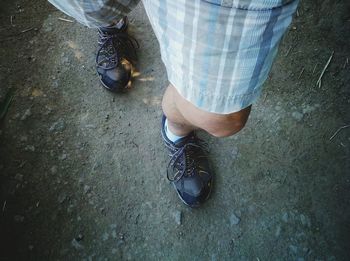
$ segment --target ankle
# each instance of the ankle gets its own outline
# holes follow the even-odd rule
[[[175,123],[166,119],[166,125],[169,130],[170,131],[175,135],[183,137],[186,136],[194,130],[195,129],[191,127],[183,124]]]

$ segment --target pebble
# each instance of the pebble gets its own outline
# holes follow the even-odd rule
[[[22,223],[24,220],[24,216],[19,215],[15,215],[14,218],[15,222]]]
[[[64,130],[65,128],[65,122],[62,120],[58,120],[57,122],[53,123],[49,129],[50,132],[60,132]]]
[[[234,225],[238,225],[240,223],[241,219],[233,213],[232,213],[230,217],[230,222],[231,226]]]
[[[238,155],[238,148],[233,147],[231,151],[232,159],[236,159]]]
[[[75,238],[77,241],[80,241],[85,237],[81,234],[77,234],[79,235]]]
[[[61,60],[62,63],[68,63],[69,62],[69,58],[67,57],[63,57]]]
[[[18,181],[21,181],[19,182],[23,181],[23,175],[18,173],[17,173],[14,178]]]
[[[115,224],[111,224],[110,227],[112,229],[116,229],[117,227],[117,225]]]
[[[297,111],[296,111],[292,113],[292,116],[295,120],[300,121],[303,119],[304,116],[305,115]]]
[[[27,109],[20,119],[22,121],[26,120],[26,119],[32,115],[30,107],[29,109]]]
[[[281,226],[278,225],[276,229],[275,236],[278,237],[280,236],[281,230]]]
[[[102,236],[102,240],[105,241],[107,241],[109,239],[109,235],[106,231]]]
[[[50,168],[50,172],[53,174],[56,174],[57,172],[57,168],[58,170],[57,166],[53,166]]]
[[[294,253],[295,254],[296,254],[298,250],[297,246],[293,245],[289,245],[289,247],[290,251]]]
[[[84,194],[88,194],[86,193],[90,192],[91,189],[90,186],[86,185],[84,187]]]
[[[23,142],[27,142],[28,141],[28,137],[24,135],[20,137],[20,141]]]
[[[60,160],[66,160],[67,158],[67,154],[63,154],[60,156]]]
[[[177,225],[181,225],[182,223],[182,212],[180,211],[176,211],[174,214],[175,221]]]
[[[282,220],[287,223],[288,221],[288,214],[286,211],[282,216]]]
[[[309,105],[306,105],[305,109],[304,107],[303,110],[303,114],[305,114],[313,112],[313,111],[317,108]]]
[[[25,151],[29,151],[34,152],[35,151],[35,147],[32,145],[27,145],[24,149]]]
[[[61,205],[67,198],[67,196],[65,192],[61,193],[58,197],[58,201]]]
[[[302,214],[300,216],[300,220],[302,224],[303,225],[308,227],[312,226],[311,225],[310,219],[306,216]]]
[[[71,242],[71,244],[76,250],[80,250],[84,248],[85,247],[81,244],[74,238]]]
[[[113,253],[111,254],[116,254],[117,253],[117,249],[113,248],[111,252]]]

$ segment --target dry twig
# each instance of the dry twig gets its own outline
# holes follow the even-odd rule
[[[67,22],[74,23],[74,21],[67,19],[59,17],[58,20],[64,21]]]
[[[34,30],[34,28],[32,27],[21,31],[20,33],[24,33]]]
[[[16,25],[13,24],[13,20],[14,16],[12,14],[10,17],[10,22],[11,26],[15,27],[14,26]]]
[[[298,77],[298,79],[300,79],[305,69],[304,67],[303,67]]]
[[[316,86],[319,86],[317,87],[321,88],[322,82],[322,78],[331,61],[333,57],[334,53],[334,51],[333,51],[327,62],[322,71],[317,81]]]
[[[7,201],[5,200],[3,204],[2,211],[3,213],[5,210]]]
[[[349,125],[346,125],[341,127],[331,136],[329,140],[331,140],[342,130],[346,128],[350,127],[350,123]]]
[[[292,49],[294,47],[292,46],[291,45],[287,51],[284,56],[287,57]]]

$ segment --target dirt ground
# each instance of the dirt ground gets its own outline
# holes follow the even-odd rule
[[[167,81],[165,70],[161,61],[157,42],[141,4],[130,16],[132,33],[140,42],[138,75],[134,80],[134,87],[125,95],[114,95],[101,88],[94,67],[97,31],[58,18],[70,19],[44,1],[3,0],[0,7],[0,101],[10,87],[17,91],[0,131],[0,260],[258,260],[350,260],[350,128],[337,129],[350,124],[350,6],[349,1],[304,0],[299,7],[292,26],[282,43],[279,54],[261,97],[254,107],[246,128],[234,137],[218,139],[201,134],[209,143],[216,176],[215,190],[211,199],[200,209],[189,209],[180,202],[165,176],[168,157],[160,137],[161,100]],[[333,57],[323,77],[321,86],[315,86],[319,75],[333,52]]]

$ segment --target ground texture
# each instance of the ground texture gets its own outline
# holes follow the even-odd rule
[[[17,91],[0,131],[0,260],[349,260],[350,212],[350,128],[343,128],[331,139],[332,135],[341,127],[350,124],[350,73],[349,69],[350,9],[348,1],[306,0],[301,3],[291,28],[282,43],[279,54],[261,97],[254,107],[246,128],[231,138],[217,139],[202,135],[208,141],[216,174],[215,192],[204,208],[193,210],[183,206],[164,176],[168,158],[160,137],[161,100],[167,81],[156,40],[141,5],[130,15],[132,33],[140,42],[138,73],[134,80],[133,89],[123,95],[114,95],[102,89],[95,74],[94,61],[97,44],[95,31],[58,18],[70,19],[44,1],[6,0],[0,4],[0,101],[10,87]],[[321,86],[315,86],[319,75],[333,52],[333,58],[323,77]]]

